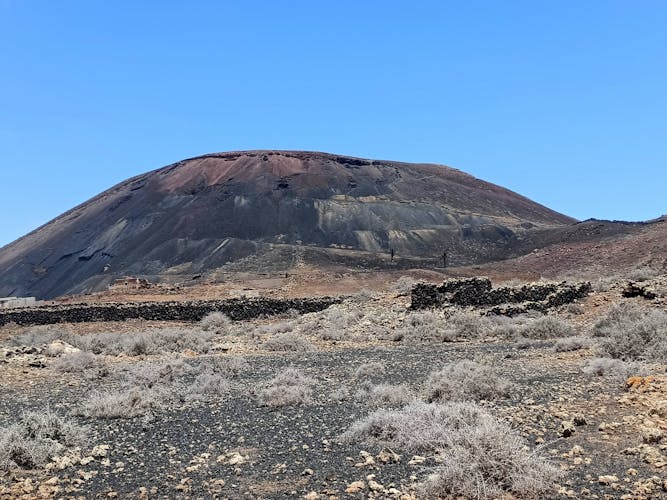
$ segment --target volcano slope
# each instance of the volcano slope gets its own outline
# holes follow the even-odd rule
[[[43,298],[102,290],[115,278],[132,275],[173,282],[219,271],[241,271],[284,272],[305,261],[320,267],[343,264],[348,267],[431,267],[441,265],[444,250],[451,265],[476,264],[514,256],[526,234],[536,230],[562,227],[575,221],[508,190],[446,166],[360,159],[313,152],[251,151],[207,155],[185,160],[122,182],[0,250],[0,296],[31,295]]]

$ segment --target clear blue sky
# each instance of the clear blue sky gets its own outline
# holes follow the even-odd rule
[[[0,0],[0,245],[5,244],[125,178],[195,155],[218,151],[267,148],[317,150],[364,157],[447,164],[509,188],[575,218],[650,219],[667,212],[667,4],[664,0],[488,1],[204,1]]]

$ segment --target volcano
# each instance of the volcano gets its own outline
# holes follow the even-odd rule
[[[478,264],[517,256],[533,233],[570,225],[576,221],[508,190],[447,166],[364,159],[316,152],[276,151],[250,151],[210,154],[186,160],[128,179],[65,213],[0,250],[0,296],[34,296],[45,299],[63,295],[102,290],[115,279],[125,276],[143,277],[153,281],[179,282],[198,276],[222,276],[226,272],[286,272],[304,263],[320,267],[343,266],[349,269],[430,267]]]

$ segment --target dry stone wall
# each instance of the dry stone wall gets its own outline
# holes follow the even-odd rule
[[[418,284],[413,287],[411,309],[416,310],[450,305],[457,306],[486,308],[488,315],[499,314],[511,316],[533,310],[545,312],[550,309],[563,305],[574,302],[587,296],[592,290],[591,283],[543,283],[529,284],[518,287],[502,287],[493,289],[491,281],[487,278],[467,278],[448,280],[439,285],[429,284]]]
[[[264,316],[281,314],[294,310],[301,314],[320,311],[343,299],[335,297],[281,299],[261,298],[245,298],[211,301],[119,303],[57,305],[0,311],[0,325],[11,323],[22,325],[39,325],[69,322],[120,321],[131,319],[189,321],[193,322],[198,321],[211,312],[220,311],[234,320],[246,320]]]

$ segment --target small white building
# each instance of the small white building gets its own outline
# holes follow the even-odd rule
[[[0,299],[0,308],[10,308],[27,307],[32,306],[37,304],[36,297],[5,297]]]

